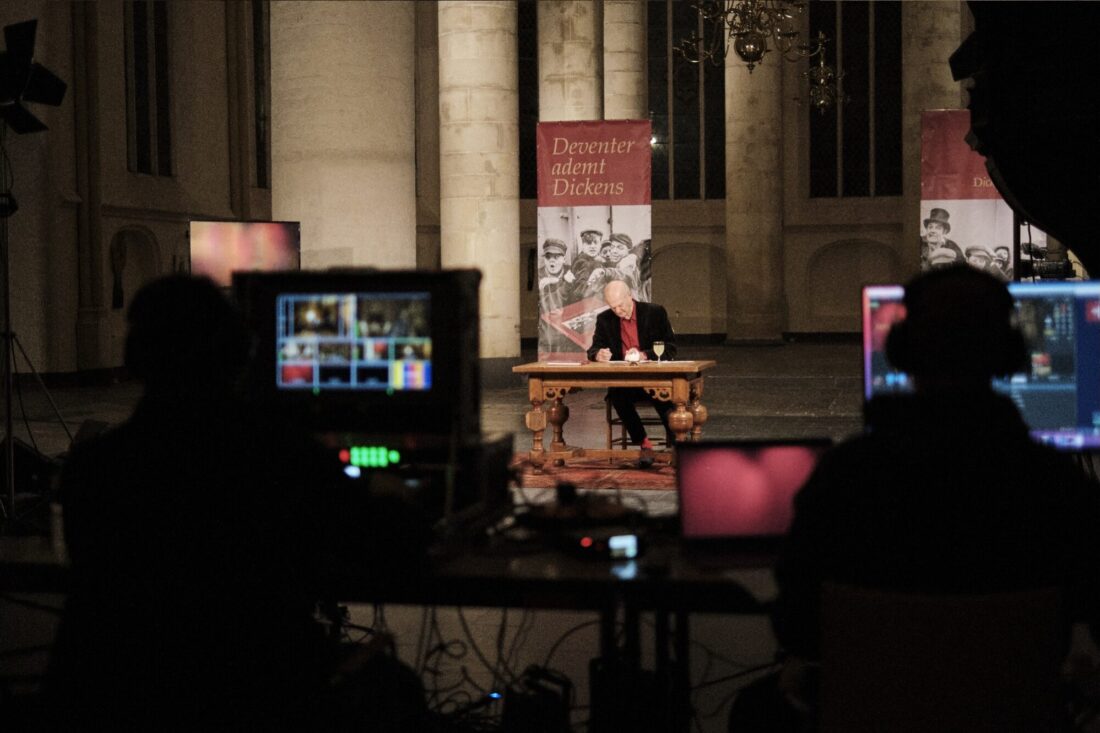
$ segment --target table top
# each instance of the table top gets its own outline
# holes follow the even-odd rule
[[[580,557],[543,545],[526,545],[504,542],[448,549],[434,558],[426,577],[384,586],[350,568],[331,568],[324,582],[329,592],[339,600],[434,605],[487,606],[599,610],[621,602],[646,610],[673,610],[751,614],[764,613],[767,605],[742,583],[744,572],[766,572],[770,564],[755,556],[719,569],[694,564],[680,549],[674,537],[654,536],[641,556],[631,561]],[[65,592],[68,584],[68,567],[58,556],[48,538],[40,537],[0,537],[0,590],[7,592]]]
[[[715,360],[664,360],[629,363],[624,361],[606,362],[596,362],[580,361],[576,362],[554,361],[531,362],[513,367],[512,371],[519,374],[550,375],[601,375],[626,373],[650,376],[663,375],[692,374],[701,373],[716,366]]]

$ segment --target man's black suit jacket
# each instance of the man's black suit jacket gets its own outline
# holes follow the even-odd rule
[[[638,333],[640,345],[649,359],[656,361],[657,357],[652,348],[653,341],[664,341],[666,347],[661,359],[674,359],[677,352],[674,333],[664,307],[656,304],[634,301],[637,311]],[[592,345],[587,352],[588,359],[595,362],[597,352],[604,347],[610,349],[612,360],[622,360],[624,356],[621,337],[621,319],[609,308],[598,315]]]

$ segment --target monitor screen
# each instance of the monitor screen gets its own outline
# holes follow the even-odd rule
[[[258,400],[296,418],[317,431],[351,431],[382,435],[407,434],[456,435],[475,440],[480,436],[480,383],[478,333],[478,287],[481,274],[473,270],[433,271],[340,270],[285,273],[236,273],[233,292],[258,340],[246,388]]]
[[[229,287],[232,283],[232,273],[236,271],[291,271],[299,269],[300,247],[300,227],[298,222],[243,222],[221,221],[191,221],[189,231],[191,274],[208,277],[221,287]]]
[[[387,391],[430,390],[432,382],[431,293],[422,291],[392,293],[362,292],[280,293],[276,299],[276,385],[279,390],[362,390]]]
[[[782,536],[787,532],[793,516],[794,497],[810,477],[818,461],[832,444],[827,438],[801,440],[714,441],[686,442],[677,445],[677,480],[681,533],[684,539],[726,539]]]
[[[1007,286],[1016,303],[1017,322],[1027,347],[1029,362],[1025,370],[1006,378],[993,380],[992,387],[1015,402],[1035,439],[1065,450],[1100,449],[1100,282],[1061,282],[1011,283]],[[863,292],[863,346],[864,394],[868,399],[875,395],[911,391],[912,382],[908,375],[893,368],[885,359],[885,335],[893,323],[904,317],[903,287],[893,286],[868,286]]]
[[[912,384],[908,375],[893,368],[886,358],[885,351],[886,339],[892,325],[904,318],[905,310],[903,303],[904,289],[902,285],[865,286],[862,296],[862,329],[863,353],[864,397],[869,400],[874,395],[912,391]]]

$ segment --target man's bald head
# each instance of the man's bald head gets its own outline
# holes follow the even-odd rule
[[[630,288],[625,282],[618,280],[613,280],[606,284],[603,291],[604,300],[614,313],[621,318],[628,319],[633,315],[633,301]]]
[[[620,300],[630,295],[630,288],[624,281],[618,280],[612,280],[605,285],[603,292],[605,302],[610,304],[612,300]]]

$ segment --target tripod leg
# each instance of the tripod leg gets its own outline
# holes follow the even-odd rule
[[[13,356],[11,331],[4,331],[3,336],[5,344],[4,353],[4,381],[3,386],[5,405],[5,432],[3,448],[4,458],[4,472],[3,481],[5,489],[3,498],[0,502],[0,512],[5,523],[15,515],[14,456],[12,388],[13,382]],[[6,245],[6,219],[0,219],[0,231],[3,235],[0,245],[4,247],[3,253],[5,269],[7,256]]]
[[[13,332],[11,335],[11,342],[17,346],[42,391],[45,395],[57,419],[62,426],[71,443],[73,439],[73,435],[63,417],[51,394],[44,383],[40,375],[35,368],[17,335]],[[14,354],[12,357],[14,366]]]

